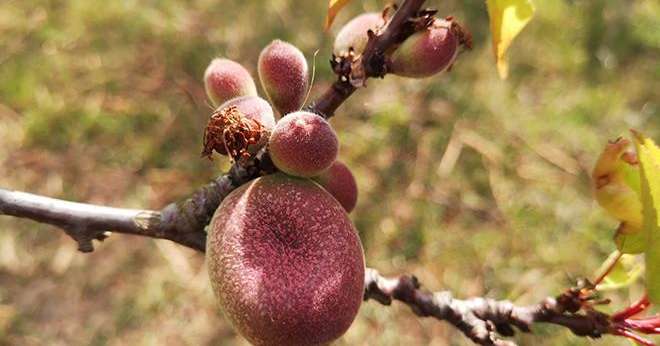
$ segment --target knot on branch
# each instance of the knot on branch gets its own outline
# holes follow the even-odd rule
[[[108,231],[95,230],[91,230],[86,227],[82,226],[73,226],[71,227],[62,225],[61,227],[63,231],[75,241],[77,242],[78,246],[78,251],[85,253],[90,253],[94,251],[94,247],[92,241],[95,240],[102,241],[109,237],[109,235],[112,233]]]

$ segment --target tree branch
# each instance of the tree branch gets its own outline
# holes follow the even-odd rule
[[[580,313],[573,306],[579,298],[577,290],[568,290],[557,298],[547,298],[539,304],[530,306],[517,306],[508,300],[500,301],[484,298],[473,298],[465,300],[454,299],[451,293],[446,291],[432,293],[420,289],[420,284],[414,276],[404,275],[397,278],[386,278],[381,276],[377,270],[368,268],[365,274],[365,300],[373,299],[384,305],[390,305],[395,299],[409,306],[415,314],[421,317],[431,317],[449,322],[474,342],[480,345],[516,345],[511,341],[503,339],[499,336],[512,336],[516,333],[514,327],[523,332],[531,332],[531,326],[536,323],[549,323],[567,328],[579,336],[598,338],[605,334],[616,334],[609,315],[590,309],[585,313]]]
[[[73,202],[16,191],[0,189],[0,215],[10,215],[56,226],[62,229],[78,243],[78,249],[82,252],[90,252],[94,250],[92,240],[104,240],[112,232],[137,235],[161,239],[167,239],[199,251],[205,251],[206,234],[205,229],[222,200],[234,189],[254,178],[275,171],[266,151],[262,151],[244,166],[234,164],[230,171],[198,189],[189,197],[184,200],[168,204],[159,211],[117,208]]]

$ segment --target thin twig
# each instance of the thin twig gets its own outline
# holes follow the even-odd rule
[[[531,332],[531,326],[536,323],[549,323],[567,328],[577,335],[594,338],[598,338],[605,334],[612,334],[613,330],[608,316],[598,312],[579,313],[571,311],[566,300],[569,291],[556,298],[548,298],[538,304],[529,306],[518,306],[507,300],[501,301],[478,297],[465,300],[455,299],[449,291],[431,292],[422,290],[419,281],[413,276],[403,275],[396,278],[384,278],[374,269],[367,269],[365,276],[365,300],[373,299],[384,305],[390,305],[394,299],[409,306],[415,314],[421,317],[430,317],[449,322],[474,342],[481,345],[516,345],[512,341],[504,339],[500,336],[514,336],[515,328],[523,332]]]

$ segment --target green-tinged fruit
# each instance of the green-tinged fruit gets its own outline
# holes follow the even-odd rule
[[[212,103],[215,107],[233,98],[244,96],[257,96],[257,90],[253,79],[247,70],[238,63],[228,59],[220,58],[216,58],[210,63],[205,72],[204,77],[205,88],[207,95]]]
[[[279,40],[275,40],[261,51],[258,61],[258,71],[260,80],[263,88],[274,108],[282,115],[290,113],[301,109],[305,98],[308,87],[308,67],[307,62],[302,52],[296,47],[289,43]]]
[[[355,207],[357,202],[358,190],[356,181],[350,169],[343,163],[339,161],[335,161],[331,166],[319,176],[314,179],[331,194],[343,207],[349,214]]]
[[[278,122],[272,132],[268,142],[271,159],[278,169],[290,175],[302,177],[315,177],[331,166],[337,157],[339,146],[337,135],[328,122],[319,115],[304,111],[299,111],[287,115]]]
[[[224,312],[237,330],[254,345],[324,345],[340,337],[349,328],[357,313],[362,302],[365,272],[363,251],[357,232],[342,207],[332,196],[311,180],[291,177],[277,173],[252,180],[230,193],[217,210],[210,225],[206,255],[212,288]]]
[[[450,67],[456,58],[460,41],[459,33],[452,21],[436,19],[431,26],[421,31],[414,34],[404,41],[392,55],[388,65],[388,69],[392,74],[414,78],[423,78],[431,76],[440,72]]]
[[[385,25],[382,13],[372,12],[362,14],[354,18],[344,25],[337,34],[334,42],[333,51],[335,55],[340,56],[348,54],[350,48],[353,48],[354,53],[358,54],[363,52],[368,40],[368,30],[372,30],[375,31]]]

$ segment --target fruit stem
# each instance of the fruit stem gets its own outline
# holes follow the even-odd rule
[[[610,258],[609,262],[605,268],[596,278],[593,282],[593,285],[596,286],[600,284],[609,274],[613,269],[621,258],[623,254],[620,251],[616,250],[615,251]]]

